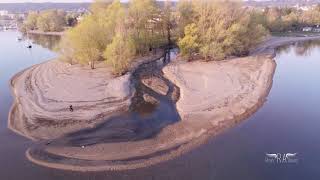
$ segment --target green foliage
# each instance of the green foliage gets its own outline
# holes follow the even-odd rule
[[[72,56],[75,59],[80,63],[85,64],[90,63],[92,68],[94,68],[94,62],[100,60],[102,53],[101,53],[104,49],[107,43],[106,37],[106,33],[100,24],[92,17],[88,16],[75,28],[69,30],[64,38],[68,39],[68,44],[73,50]],[[67,47],[63,47],[62,49],[66,48]],[[65,44],[61,44],[62,46]]]
[[[316,25],[320,24],[320,10],[318,6],[308,11],[303,12],[301,16],[301,19],[302,23],[309,25]]]
[[[194,8],[193,4],[191,0],[180,0],[177,5],[177,14],[178,12],[177,22],[179,22],[178,25],[178,29],[179,37],[182,37],[184,34],[185,27],[189,24],[191,24],[193,20],[195,12],[194,13]]]
[[[153,35],[157,33],[153,31],[153,30],[157,24],[157,20],[156,19],[158,10],[156,6],[156,1],[154,0],[133,0],[129,2],[129,16],[131,20],[130,22],[130,26],[129,26],[131,30],[132,36],[136,44],[138,54],[143,54],[147,52],[148,52],[149,48],[157,46],[157,44],[154,40],[155,35]]]
[[[103,53],[108,45],[112,43],[115,32],[120,30],[121,24],[124,20],[125,13],[124,9],[121,5],[120,1],[115,1],[111,4],[110,4],[104,8],[97,8],[101,6],[92,5],[94,6],[92,8],[98,10],[90,15],[86,16],[76,27],[69,30],[64,38],[68,40],[62,41],[61,48],[60,47],[63,57],[71,59],[79,63],[86,64],[90,64],[93,69],[96,61],[103,60]],[[71,50],[64,50],[65,49],[73,49]]]
[[[196,52],[198,50],[199,44],[197,43],[198,41],[198,30],[196,26],[196,24],[192,23],[194,24],[187,25],[185,28],[184,32],[185,36],[184,37],[179,39],[178,44],[179,47],[182,55],[188,58],[192,56],[192,54]]]
[[[179,40],[178,44],[183,54],[189,54],[197,52],[207,60],[220,60],[226,58],[227,56],[240,55],[244,55],[248,53],[250,48],[251,48],[261,41],[267,33],[263,26],[259,24],[256,16],[251,15],[246,9],[242,8],[240,2],[224,1],[225,2],[210,0],[202,0],[194,4],[194,17],[193,21],[195,25],[192,25],[193,29],[198,29],[191,32],[190,34],[190,26],[186,26],[185,36]],[[191,47],[187,47],[189,43]]]
[[[66,14],[62,11],[56,10],[47,10],[40,13],[38,18],[37,21],[37,25],[38,29],[45,32],[49,31],[53,32],[55,31],[57,32],[62,31],[65,25],[65,18]]]
[[[128,9],[124,8],[119,0],[109,3],[101,0],[94,2],[90,8],[91,13],[84,18],[78,25],[70,30],[69,31],[64,38],[67,39],[61,43],[61,51],[63,59],[72,59],[68,61],[81,63],[85,64],[90,63],[93,69],[95,61],[104,60],[113,67],[114,73],[119,75],[126,70],[131,59],[136,55],[147,53],[150,47],[157,47],[163,42],[167,43],[164,39],[165,30],[169,31],[170,36],[170,28],[171,18],[169,17],[171,10],[165,13],[161,13],[154,0],[136,0],[130,1]]]
[[[49,13],[45,13],[41,15],[40,15],[37,20],[37,28],[42,31],[45,32],[46,32],[50,31],[51,27],[50,29],[50,20],[51,16],[50,18]]]
[[[72,27],[76,25],[77,23],[77,14],[73,13],[68,13],[65,17],[66,25],[70,27]]]
[[[113,68],[113,73],[116,75],[121,75],[127,71],[130,61],[134,58],[136,51],[133,39],[129,37],[125,38],[124,35],[118,34],[114,36],[114,37],[111,44],[109,44],[104,52],[104,57],[107,63],[111,65]]]
[[[176,12],[172,7],[169,1],[165,2],[165,6],[159,8],[155,0],[134,0],[130,1],[127,9],[122,5],[119,0],[112,2],[100,0],[92,4],[90,8],[90,12],[78,25],[67,32],[61,43],[61,58],[70,62],[75,63],[91,64],[92,69],[96,61],[104,61],[112,66],[114,74],[119,75],[126,72],[132,59],[136,56],[148,53],[150,48],[154,48],[171,43],[171,38],[174,39],[176,34],[179,38],[178,43],[182,56],[191,57],[195,54],[200,54],[207,60],[219,60],[234,55],[243,55],[248,53],[249,49],[259,43],[268,32],[263,28],[268,26],[268,19],[263,17],[263,14],[249,11],[241,7],[241,3],[230,1],[202,0],[195,1],[189,0],[180,0]],[[49,21],[42,17],[46,20],[39,18],[39,25],[43,26],[44,29],[51,24],[40,23]],[[291,21],[295,17],[290,15],[287,19]]]
[[[273,32],[277,32],[296,31],[300,30],[305,26],[311,26],[320,24],[320,11],[319,6],[315,6],[315,7],[305,11],[301,11],[291,8],[279,8],[275,7],[271,8],[266,8],[266,10],[261,14],[266,18],[267,22],[263,25],[268,29]]]
[[[75,59],[76,54],[75,56],[74,47],[73,49],[71,40],[70,35],[64,35],[61,39],[58,46],[56,50],[60,53],[60,55],[59,59],[65,62],[67,62],[71,64],[73,64],[77,62]]]
[[[60,10],[47,10],[39,13],[32,12],[28,15],[27,19],[24,24],[23,27],[26,31],[29,30],[34,30],[38,29],[45,32],[52,31],[62,31],[64,27],[66,24],[65,18],[66,14],[64,11]]]
[[[36,29],[37,25],[37,23],[38,13],[34,12],[30,12],[28,15],[26,20],[24,24],[25,24],[25,28],[29,30],[33,30]]]

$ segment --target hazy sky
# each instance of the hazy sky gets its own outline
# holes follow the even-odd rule
[[[92,2],[92,0],[0,0],[0,3],[17,3],[28,2],[32,2],[36,3],[41,2]]]
[[[44,2],[61,2],[65,3],[72,2],[91,2],[94,0],[0,0],[0,3],[16,3],[31,2],[37,3],[41,2],[39,3]],[[120,0],[123,2],[129,1],[127,0]],[[178,0],[173,0],[176,1]]]

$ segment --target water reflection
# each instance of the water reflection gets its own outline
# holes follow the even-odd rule
[[[30,39],[32,42],[33,43],[41,46],[45,48],[49,49],[53,51],[57,51],[58,49],[58,45],[60,41],[61,37],[62,36],[54,35],[49,35],[31,34],[27,34],[29,35],[24,34],[23,37],[24,40]]]
[[[309,40],[311,41],[299,42],[295,43],[292,45],[287,45],[278,47],[277,50],[279,54],[284,54],[289,53],[292,48],[296,56],[305,56],[303,57],[311,56],[311,54],[314,50],[315,48],[319,47],[320,43],[320,41],[315,41]]]

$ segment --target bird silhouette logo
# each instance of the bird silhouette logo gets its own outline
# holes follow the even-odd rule
[[[266,153],[266,155],[265,162],[272,163],[296,163],[298,162],[297,155],[299,153],[282,153],[284,154],[278,153]]]
[[[266,155],[267,157],[276,159],[278,156],[278,154],[272,153],[266,153]]]

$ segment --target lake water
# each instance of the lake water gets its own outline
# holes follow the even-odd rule
[[[35,43],[32,49],[25,48],[29,41],[16,41],[20,33],[7,31],[8,32],[0,32],[0,98],[1,102],[0,109],[0,180],[23,180],[27,179],[56,180],[102,180],[133,179],[137,180],[148,179],[171,179],[198,180],[215,179],[222,180],[239,179],[243,180],[298,179],[320,179],[320,139],[319,133],[320,129],[320,86],[319,82],[320,74],[320,43],[316,42],[300,44],[280,48],[276,57],[277,64],[272,88],[265,104],[247,120],[243,121],[235,127],[210,140],[207,144],[173,160],[147,168],[117,172],[96,172],[84,173],[56,170],[38,166],[28,161],[25,157],[25,150],[33,144],[33,142],[10,131],[7,127],[7,117],[12,101],[10,90],[8,84],[9,79],[16,73],[34,64],[42,62],[57,56],[54,52],[46,48],[54,49],[57,40],[53,37],[43,37],[33,38]],[[266,153],[277,153],[281,154],[292,153],[297,153],[295,162],[287,162],[283,161],[275,162],[266,161]]]

